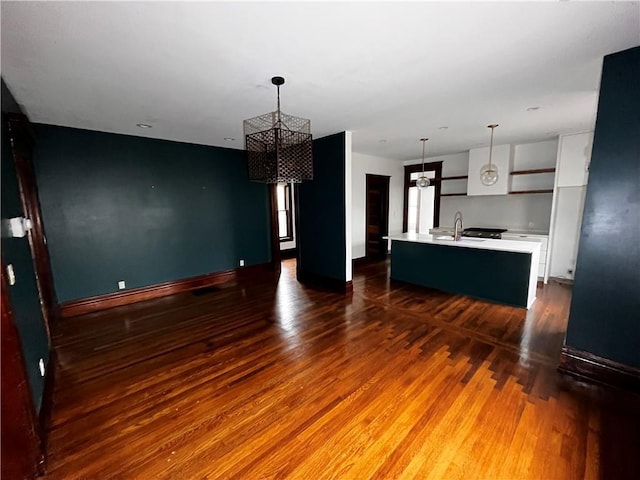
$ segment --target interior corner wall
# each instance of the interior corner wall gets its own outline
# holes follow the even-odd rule
[[[299,184],[298,189],[298,267],[299,276],[307,276],[342,282],[348,282],[346,265],[347,259],[346,202],[346,182],[347,178],[346,161],[347,131],[313,140],[313,180]]]
[[[640,46],[621,52],[606,56],[604,60],[594,139],[580,240],[566,340],[566,345],[627,365],[640,368],[640,134]]]
[[[35,165],[43,219],[46,230],[55,286],[59,301],[63,302],[116,292],[119,281],[124,280],[127,288],[142,287],[236,268],[242,258],[247,266],[270,262],[269,196],[265,185],[249,182],[244,151],[47,125],[34,125],[36,136]]]
[[[30,388],[35,408],[39,413],[44,389],[44,377],[40,375],[39,362],[41,358],[48,369],[49,351],[49,340],[41,307],[34,266],[28,238],[6,237],[3,231],[1,242],[2,257],[4,264],[12,264],[16,278],[16,284],[9,287],[9,291],[15,324],[19,335]],[[2,122],[1,169],[1,216],[3,220],[24,215],[18,184],[18,180],[14,162],[6,123],[4,117]],[[22,113],[8,88],[2,79],[1,84],[2,109],[3,117],[5,113]]]
[[[390,235],[402,233],[403,198],[404,178],[404,169],[401,161],[353,152],[352,157],[352,228],[351,259],[366,257],[366,174],[390,176],[389,197],[389,218],[388,231]]]

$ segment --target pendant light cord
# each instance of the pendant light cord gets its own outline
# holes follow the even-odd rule
[[[494,128],[496,127],[492,126],[491,127],[491,134],[490,143],[489,162],[489,171],[492,171],[492,152],[493,146]]]
[[[281,119],[280,100],[280,85],[276,85],[277,87],[277,124],[279,124],[281,123]]]
[[[422,139],[423,146],[422,153],[422,176],[424,176],[424,163],[425,155],[426,139]]]

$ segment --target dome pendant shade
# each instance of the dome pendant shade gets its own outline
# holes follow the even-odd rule
[[[425,176],[420,176],[416,181],[416,185],[419,189],[423,189],[429,187],[430,185],[430,179]]]
[[[425,153],[425,149],[426,141],[428,141],[428,138],[419,139],[423,142],[422,161],[422,173],[420,177],[416,179],[416,185],[418,189],[424,189],[430,186],[431,183],[429,178],[425,174],[424,167]]]
[[[497,165],[492,164],[492,158],[493,140],[494,130],[499,124],[491,124],[486,127],[491,129],[491,135],[489,155],[489,163],[483,166],[480,171],[480,179],[482,184],[486,186],[491,186],[495,184],[499,179],[499,175]]]
[[[498,180],[499,176],[496,165],[486,164],[481,169],[481,181],[483,185],[489,186],[494,185]]]

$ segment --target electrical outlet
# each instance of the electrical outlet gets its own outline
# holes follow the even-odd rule
[[[244,267],[245,265],[245,261],[244,259],[240,259],[239,264],[240,267]]]
[[[123,280],[118,282],[118,288],[120,289],[124,289],[126,288],[125,281]]]
[[[41,376],[44,377],[45,375],[45,366],[44,361],[41,357],[39,360],[39,368]]]

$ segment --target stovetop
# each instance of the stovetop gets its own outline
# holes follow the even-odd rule
[[[507,229],[494,228],[474,227],[463,229],[462,236],[471,237],[482,238],[501,239],[501,234],[507,231]]]

